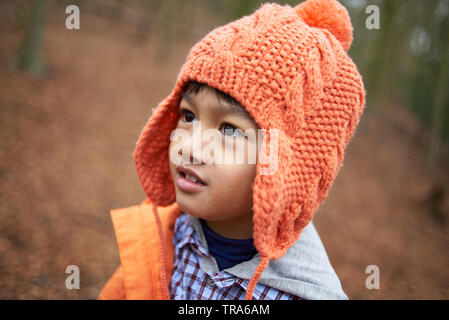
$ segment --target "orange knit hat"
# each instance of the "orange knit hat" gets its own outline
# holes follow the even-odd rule
[[[170,134],[176,127],[179,117],[179,106],[181,95],[189,81],[195,80],[227,93],[238,101],[249,113],[261,129],[266,129],[267,134],[260,152],[264,153],[270,138],[270,129],[278,129],[277,145],[279,158],[277,170],[272,174],[259,174],[264,165],[257,162],[257,173],[253,186],[253,231],[254,243],[261,257],[247,290],[246,298],[251,299],[255,285],[271,259],[281,258],[299,237],[303,229],[312,219],[314,213],[325,198],[342,163],[345,148],[355,131],[365,105],[365,89],[357,67],[347,53],[352,43],[352,27],[348,11],[336,0],[308,0],[294,7],[268,3],[262,5],[252,14],[211,31],[191,49],[170,95],[158,105],[142,131],[135,152],[135,163],[140,181],[146,194],[153,204],[154,213],[158,222],[157,206],[166,206],[175,202],[175,189],[169,167],[169,154]],[[166,290],[164,297],[169,298],[167,276],[162,272],[161,281]],[[161,228],[159,236],[163,238]]]

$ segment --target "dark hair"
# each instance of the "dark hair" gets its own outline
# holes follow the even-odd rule
[[[222,99],[231,104],[237,105],[243,108],[240,103],[231,96],[215,88],[208,86],[207,84],[201,83],[195,80],[191,80],[186,86],[184,92],[186,94],[197,94],[203,90],[207,88],[209,88],[213,90],[217,96],[218,97]]]

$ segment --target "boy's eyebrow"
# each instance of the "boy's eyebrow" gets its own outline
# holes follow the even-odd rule
[[[235,113],[240,114],[250,119],[252,119],[252,118],[248,112],[242,107],[241,106],[234,103],[227,103],[229,104],[220,103],[220,107],[226,110],[223,110],[228,113]],[[182,98],[186,100],[189,104],[196,107],[196,106],[192,98],[190,93],[184,91],[181,95]]]

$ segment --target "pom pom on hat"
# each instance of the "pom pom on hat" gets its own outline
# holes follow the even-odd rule
[[[351,24],[350,17],[345,7],[336,0],[307,0],[294,7],[294,9],[304,22],[311,27],[315,27],[328,30],[342,45],[345,51],[348,51],[351,46],[353,40],[352,31],[353,33],[353,28]]]

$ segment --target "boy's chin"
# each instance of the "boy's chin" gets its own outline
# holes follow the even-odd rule
[[[188,204],[180,202],[182,203],[177,202],[179,207],[181,211],[182,212],[186,213],[191,216],[197,218],[202,219],[206,221],[217,220],[213,218],[215,217],[211,217],[211,211],[209,210],[205,210],[205,208],[200,205],[192,204],[192,206],[189,202]],[[202,209],[198,211],[198,207]]]
[[[202,208],[203,210],[199,211],[198,208],[201,208],[201,201],[190,196],[180,195],[176,194],[176,201],[181,211],[187,213],[192,216],[199,218],[203,218],[204,214],[204,207]]]

